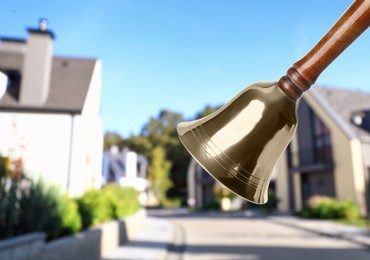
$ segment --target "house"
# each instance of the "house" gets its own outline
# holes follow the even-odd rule
[[[282,211],[295,211],[304,208],[306,200],[313,195],[322,195],[334,197],[340,200],[351,199],[356,203],[364,215],[368,210],[370,185],[369,181],[370,165],[370,93],[330,88],[324,88],[315,86],[302,97],[298,110],[299,123],[296,134],[288,148],[276,166],[278,171],[276,183],[277,196],[279,200],[278,209]]]
[[[27,40],[15,38],[2,37],[0,44],[0,85],[0,132],[0,156],[9,158],[13,163],[21,162],[23,170],[26,174],[35,178],[41,178],[48,183],[57,184],[62,192],[66,192],[71,196],[81,195],[85,190],[94,187],[100,187],[102,183],[101,171],[102,167],[102,154],[103,132],[100,114],[101,82],[101,62],[95,59],[53,56],[52,50],[54,37],[54,33],[46,28],[46,20],[41,20],[39,28],[28,29],[28,36]]]
[[[275,166],[269,188],[275,190],[277,198],[277,209],[281,211],[297,211],[303,209],[307,200],[312,196],[319,195],[334,197],[340,200],[351,199],[356,203],[364,216],[370,208],[370,93],[330,88],[319,87],[315,86],[303,96],[299,103],[297,112],[299,120],[297,130],[290,144]],[[213,199],[214,195],[212,190],[214,186],[214,181],[193,159],[189,165],[188,176],[188,203],[190,207],[200,208]]]
[[[103,157],[103,171],[104,185],[112,182],[117,183],[123,186],[133,187],[140,192],[139,199],[142,205],[147,205],[151,196],[148,196],[148,189],[149,185],[147,177],[148,177],[148,169],[149,163],[148,159],[144,156],[137,153],[126,148],[121,150],[116,146],[112,146],[109,150],[105,151]]]
[[[187,173],[187,194],[188,196],[187,203],[190,208],[197,209],[202,209],[207,207],[211,203],[215,201],[214,187],[216,182],[214,178],[209,174],[192,158],[189,165]]]

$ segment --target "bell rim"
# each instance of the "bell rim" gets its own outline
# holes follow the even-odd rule
[[[178,136],[181,142],[186,149],[197,163],[211,176],[219,183],[229,190],[243,199],[252,203],[260,205],[264,204],[268,201],[267,194],[267,188],[269,184],[269,181],[263,180],[262,183],[258,183],[256,187],[251,186],[250,184],[243,181],[238,178],[232,173],[224,168],[222,164],[212,156],[210,155],[215,163],[213,165],[213,169],[215,166],[219,169],[226,174],[233,174],[232,182],[243,186],[248,185],[251,190],[252,188],[255,192],[254,193],[248,192],[242,193],[241,190],[234,190],[228,187],[227,183],[225,183],[222,179],[217,177],[209,168],[212,168],[208,165],[207,165],[197,158],[201,156],[201,152],[209,154],[203,146],[203,145],[207,145],[206,142],[200,143],[199,137],[204,139],[204,136],[196,135],[193,130],[189,130],[189,131],[181,135],[179,134]],[[184,137],[190,134],[196,141],[198,145],[191,144],[186,141]],[[227,155],[222,152],[225,156]],[[252,177],[256,177],[254,176],[251,174]]]

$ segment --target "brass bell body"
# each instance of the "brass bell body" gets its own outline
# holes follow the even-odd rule
[[[257,83],[246,88],[228,103],[210,115],[195,121],[180,123],[177,128],[180,140],[189,152],[204,169],[217,180],[233,192],[245,199],[258,204],[267,203],[267,192],[273,169],[277,161],[291,140],[295,132],[297,124],[296,107],[296,101],[287,96],[276,83]]]

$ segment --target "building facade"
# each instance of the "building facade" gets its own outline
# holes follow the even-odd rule
[[[154,204],[153,200],[155,200],[149,190],[148,174],[149,160],[144,156],[128,149],[124,149],[120,150],[117,146],[113,146],[104,152],[103,159],[103,171],[104,185],[111,183],[117,183],[123,186],[133,187],[140,193],[139,198],[141,204],[147,206]]]
[[[324,88],[315,86],[303,96],[298,105],[297,112],[299,123],[293,139],[275,166],[269,187],[276,192],[277,210],[295,212],[304,208],[308,199],[313,196],[317,195],[333,197],[339,200],[352,199],[356,204],[364,216],[370,209],[370,93],[330,88]],[[212,177],[203,170],[193,159],[189,165],[188,176],[188,205],[195,208],[202,208],[208,202],[214,199],[213,187],[215,182]]]
[[[90,59],[53,56],[52,51],[54,37],[53,32],[46,30],[43,20],[38,29],[28,29],[28,40],[5,37],[1,37],[0,50],[0,70],[5,77],[2,84],[0,102],[0,156],[9,158],[13,162],[21,162],[23,170],[27,175],[37,179],[40,178],[49,183],[59,186],[61,191],[73,196],[81,195],[86,189],[102,186],[102,157],[103,131],[100,113],[101,81],[101,62],[96,59]]]
[[[364,215],[368,209],[369,198],[370,150],[370,129],[367,122],[370,109],[370,93],[329,88],[314,87],[305,94],[299,104],[298,113],[299,122],[296,134],[286,151],[277,164],[278,173],[276,183],[277,194],[279,203],[278,209],[284,211],[297,211],[305,207],[305,203],[311,196],[320,195],[334,197],[340,200],[351,199],[358,205]]]

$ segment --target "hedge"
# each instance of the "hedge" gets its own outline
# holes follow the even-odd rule
[[[307,204],[307,208],[297,213],[303,217],[325,219],[340,219],[353,220],[359,218],[360,214],[359,209],[353,201],[349,199],[342,201],[337,200],[337,199],[325,196],[313,196],[308,200]]]
[[[2,177],[0,180],[0,239],[7,238],[31,232],[40,231],[46,232],[48,240],[63,236],[77,233],[83,228],[87,228],[93,225],[106,221],[120,218],[135,213],[140,207],[138,196],[138,192],[133,188],[120,186],[116,184],[110,184],[100,190],[91,190],[85,193],[82,197],[75,199],[71,199],[66,196],[62,196],[58,189],[46,185],[41,181],[33,181],[27,178],[17,179],[9,177]]]
[[[122,218],[123,217],[135,213],[140,207],[139,198],[138,200],[139,193],[133,187],[124,187],[114,183],[111,183],[100,190],[94,189],[88,191],[81,197],[76,200],[82,220],[83,228],[98,224],[109,220]]]

